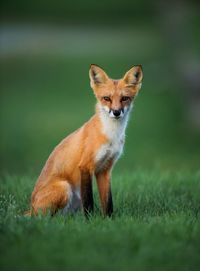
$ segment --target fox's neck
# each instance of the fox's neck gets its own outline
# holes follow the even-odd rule
[[[97,110],[97,114],[101,122],[102,126],[102,133],[105,134],[108,139],[112,141],[115,140],[120,140],[124,138],[127,125],[131,109],[122,117],[124,118],[118,119],[112,118],[108,116],[107,112],[103,111],[98,108]]]

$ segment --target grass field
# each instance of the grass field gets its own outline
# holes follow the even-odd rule
[[[31,189],[35,180],[29,177],[20,177],[8,176],[2,179],[0,202],[0,216],[1,270],[54,270],[58,268],[68,270],[176,270],[199,270],[200,262],[200,182],[200,171],[192,172],[162,172],[155,170],[148,172],[138,170],[133,173],[113,176],[113,188],[115,211],[114,219],[102,219],[99,212],[97,191],[95,186],[95,214],[87,222],[81,213],[73,217],[64,217],[58,213],[55,217],[48,217],[26,218],[21,215],[28,205]]]
[[[19,54],[1,56],[0,77],[1,86],[0,113],[1,136],[0,147],[0,265],[1,271],[16,270],[48,270],[63,269],[71,271],[76,270],[132,270],[136,271],[187,270],[194,271],[200,268],[200,155],[199,132],[192,130],[186,118],[187,112],[186,92],[182,88],[170,64],[170,49],[153,27],[147,27],[125,33],[123,29],[108,30],[95,28],[91,31],[80,29],[70,30],[66,35],[70,35],[69,44],[65,41],[61,52],[51,52],[44,50],[51,48],[46,41],[41,48],[29,38],[33,44],[31,53],[19,44]],[[89,86],[88,70],[89,64],[94,62],[104,67],[111,77],[120,78],[131,65],[142,63],[144,70],[144,82],[128,126],[124,154],[114,169],[112,182],[115,213],[113,219],[103,219],[100,214],[97,191],[95,186],[95,212],[88,222],[81,213],[71,217],[63,217],[60,213],[53,217],[41,217],[31,218],[23,217],[22,213],[29,208],[30,196],[37,177],[47,157],[58,142],[68,134],[82,125],[94,112],[95,99]],[[67,44],[70,49],[67,53]]]

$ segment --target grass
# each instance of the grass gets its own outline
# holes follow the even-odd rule
[[[96,186],[94,190],[95,198],[95,214],[87,222],[82,213],[69,217],[65,217],[59,214],[52,218],[49,216],[45,217],[27,218],[21,215],[28,207],[29,197],[36,178],[7,176],[1,179],[0,216],[1,270],[54,270],[59,267],[68,270],[76,270],[80,268],[85,270],[198,270],[200,263],[199,255],[200,251],[200,171],[192,172],[162,172],[158,170],[146,171],[136,170],[133,174],[113,175],[113,189],[115,212],[113,219],[103,219],[100,214]]]

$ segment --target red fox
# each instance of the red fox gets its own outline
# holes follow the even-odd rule
[[[103,216],[111,216],[113,212],[113,206],[111,188],[111,172],[115,163],[122,153],[125,137],[125,131],[131,109],[133,106],[134,99],[141,87],[143,74],[141,65],[134,66],[126,73],[122,79],[114,80],[108,77],[104,70],[97,65],[92,64],[89,71],[90,83],[97,100],[96,108],[96,112],[93,117],[80,128],[64,139],[53,151],[49,157],[36,183],[34,190],[32,194],[30,215],[37,215],[40,210],[44,215],[49,209],[52,215],[61,209],[65,212],[74,212],[82,208],[86,216],[93,211],[93,202],[92,181],[93,175],[96,177],[102,210]]]

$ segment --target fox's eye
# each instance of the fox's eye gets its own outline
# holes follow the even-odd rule
[[[109,101],[110,103],[111,100],[109,96],[105,96],[102,98],[106,101]]]
[[[126,96],[123,96],[121,99],[121,101],[126,101],[130,100],[130,97]]]

